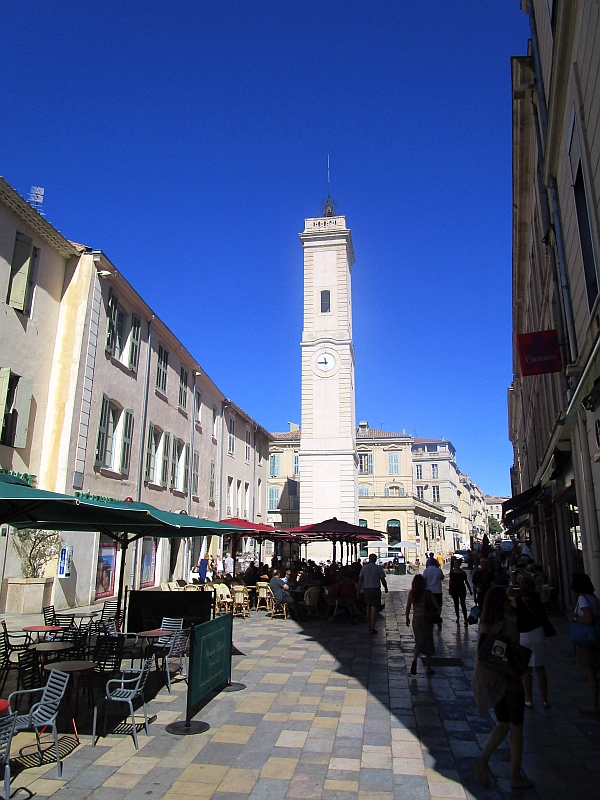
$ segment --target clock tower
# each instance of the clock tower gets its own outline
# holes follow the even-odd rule
[[[302,408],[299,458],[300,476],[300,524],[308,524],[334,517],[358,525],[358,505],[354,365],[352,337],[351,271],[354,260],[352,238],[344,217],[336,215],[328,197],[323,217],[305,219],[305,229],[300,235],[304,251],[304,323],[302,339]],[[330,548],[327,544],[324,557],[331,557]]]

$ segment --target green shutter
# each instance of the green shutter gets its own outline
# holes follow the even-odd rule
[[[177,488],[178,478],[178,464],[179,446],[179,442],[174,436],[173,438],[171,454],[171,465],[170,488]]]
[[[123,430],[120,472],[127,475],[129,471],[131,452],[133,425],[133,409],[127,409],[124,411]]]
[[[16,413],[15,429],[13,448],[25,448],[27,444],[27,439],[29,423],[31,401],[33,386],[33,380],[20,377],[16,387],[13,408]]]
[[[10,368],[0,368],[0,438],[1,438],[4,426],[6,403],[11,373]]]
[[[106,448],[106,441],[108,425],[109,401],[107,397],[103,396],[99,420],[98,431],[96,454],[95,460],[98,465],[102,466],[104,463]]]
[[[32,239],[22,234],[17,233],[14,247],[9,287],[9,294],[7,301],[10,306],[24,312],[27,299],[27,293],[32,256]]]
[[[130,336],[129,359],[129,369],[136,370],[138,366],[141,334],[141,319],[135,315],[132,315]]]
[[[162,463],[161,472],[161,479],[160,484],[165,487],[168,485],[169,471],[170,448],[171,442],[171,438],[169,433],[165,432],[163,434]]]
[[[199,453],[196,451],[194,451],[193,458],[192,483],[192,493],[194,496],[198,496],[199,488]]]

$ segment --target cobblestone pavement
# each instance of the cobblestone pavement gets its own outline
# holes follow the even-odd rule
[[[211,724],[208,733],[181,738],[165,733],[165,725],[184,715],[186,684],[180,679],[169,696],[164,689],[149,705],[149,713],[157,715],[148,738],[142,731],[139,752],[135,751],[130,737],[108,736],[92,749],[89,736],[65,759],[62,780],[51,762],[24,770],[14,779],[13,788],[27,785],[35,794],[67,800],[169,800],[193,797],[217,800],[279,800],[287,797],[308,800],[426,800],[442,798],[473,798],[489,800],[518,796],[556,800],[585,800],[598,797],[600,723],[579,715],[576,706],[586,702],[586,685],[575,667],[564,624],[558,619],[559,636],[550,641],[549,673],[552,708],[544,712],[536,694],[535,710],[527,711],[524,768],[536,784],[536,791],[510,792],[508,750],[505,744],[489,762],[495,779],[490,790],[483,790],[475,781],[471,764],[494,723],[476,717],[470,687],[477,630],[456,626],[446,600],[443,631],[435,634],[438,657],[460,659],[456,666],[436,665],[436,675],[427,679],[421,664],[416,678],[408,674],[414,640],[404,621],[404,605],[409,578],[392,578],[377,636],[368,636],[366,626],[312,621],[299,625],[253,613],[250,619],[234,621],[234,644],[243,655],[235,655],[233,679],[247,684],[245,691],[220,694],[195,717]],[[14,741],[13,754],[31,751],[32,737],[21,733]]]

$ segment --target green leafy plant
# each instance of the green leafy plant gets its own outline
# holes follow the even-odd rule
[[[498,535],[502,535],[503,529],[498,520],[491,516],[488,517],[489,530],[490,534],[494,535],[494,536]]]
[[[60,545],[60,532],[32,529],[17,530],[12,538],[12,544],[20,559],[23,577],[28,578],[38,578],[43,577],[46,564],[55,557]]]

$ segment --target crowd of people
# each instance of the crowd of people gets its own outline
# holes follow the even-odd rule
[[[452,557],[447,576],[432,553],[428,555],[425,571],[413,578],[406,606],[406,624],[412,626],[415,643],[410,673],[416,674],[419,655],[425,656],[426,674],[432,675],[431,659],[435,654],[434,629],[442,626],[443,585],[447,578],[448,593],[453,602],[457,624],[478,623],[478,647],[472,686],[478,713],[484,717],[493,708],[497,723],[489,736],[480,757],[475,760],[475,769],[478,780],[485,788],[489,786],[488,763],[491,755],[510,733],[511,784],[513,789],[526,789],[534,785],[522,771],[523,727],[526,710],[534,707],[533,680],[537,678],[543,709],[550,709],[546,668],[546,641],[556,633],[541,598],[541,590],[546,581],[542,568],[534,563],[528,547],[505,553],[498,548],[483,556],[470,550],[467,559]],[[573,573],[570,589],[579,597],[572,616],[570,636],[575,648],[576,662],[585,670],[590,694],[590,706],[579,709],[583,714],[600,715],[599,697],[600,681],[600,603],[589,576],[583,573]],[[466,600],[467,592],[473,597],[473,608],[468,612]]]

